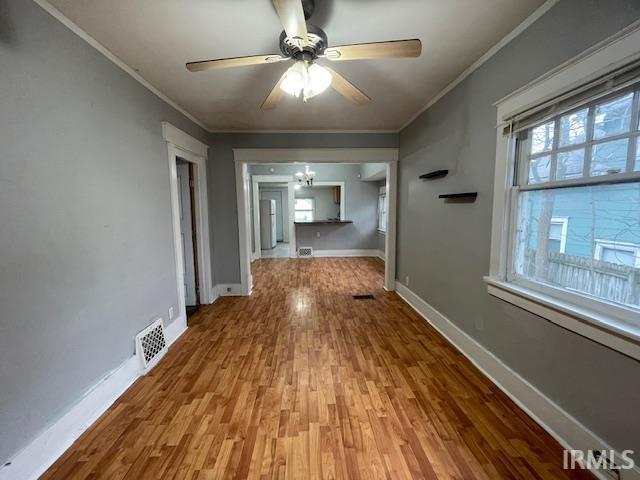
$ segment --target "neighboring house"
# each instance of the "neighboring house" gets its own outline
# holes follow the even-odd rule
[[[586,191],[582,189],[559,189],[554,192],[552,200],[553,204],[548,234],[547,252],[592,258],[631,267],[640,267],[640,184],[619,184],[605,187],[594,187]],[[527,198],[535,220],[529,225],[528,240],[528,247],[536,251],[538,239],[538,227],[541,223],[540,213],[543,209],[544,196],[530,194]]]

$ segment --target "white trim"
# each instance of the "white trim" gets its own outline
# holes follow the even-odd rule
[[[419,314],[512,400],[565,448],[585,451],[590,449],[613,450],[611,446],[564,410],[521,376],[506,365],[501,360],[458,327],[446,317],[401,283],[397,282],[396,289],[399,296]],[[634,470],[623,470],[624,480],[640,480],[640,470],[637,465]],[[610,479],[601,471],[591,470],[600,479]],[[620,458],[620,453],[616,452],[619,464],[623,463]]]
[[[190,135],[174,126],[168,122],[164,121],[161,122],[163,138],[168,142],[174,144],[182,149],[192,153],[195,155],[206,158],[208,153],[209,146],[205,143],[201,142]]]
[[[387,163],[388,221],[386,237],[385,288],[390,291],[394,290],[396,266],[396,231],[397,167],[399,152],[398,148],[363,149],[359,148],[315,149],[295,148],[297,149],[234,149],[234,156],[236,179],[240,273],[243,295],[250,295],[253,282],[251,271],[251,221],[248,209],[250,181],[248,171],[248,164],[311,163]],[[289,211],[294,212],[294,194],[290,189],[289,196]],[[298,248],[291,248],[291,255],[294,259]],[[295,245],[290,238],[290,245]]]
[[[470,66],[466,69],[452,82],[448,85],[434,97],[420,110],[413,115],[398,131],[399,132],[405,129],[421,115],[445,96],[475,71],[479,68],[529,27],[561,0],[548,0],[537,9],[519,25],[496,44]]]
[[[491,48],[434,97],[421,109],[409,118],[401,127],[396,129],[366,130],[347,130],[325,129],[297,130],[292,129],[274,130],[230,129],[219,130],[211,129],[203,122],[199,120],[176,103],[146,80],[134,70],[111,52],[104,46],[68,18],[46,0],[33,0],[37,4],[72,31],[146,88],[206,131],[213,134],[241,133],[264,134],[299,134],[303,133],[322,134],[396,134],[402,131],[459,84],[537,20],[560,0],[548,0],[511,32]]]
[[[116,56],[103,45],[72,21],[46,0],[35,0],[33,1],[74,33],[89,44],[113,63],[162,100],[199,126],[208,132],[209,130],[205,124],[189,113],[174,101],[155,87],[129,66]]]
[[[330,250],[315,250],[314,248],[313,256],[318,258],[341,257],[379,257],[380,251],[375,249],[352,249]]]
[[[249,149],[235,148],[234,153],[234,161],[242,163],[269,163],[273,164],[286,163],[376,163],[398,162],[399,152],[398,148],[302,148],[280,149],[267,149],[259,148]]]
[[[615,322],[594,310],[591,299],[572,294],[570,302],[564,298],[570,295],[553,295],[552,309],[540,307],[541,299],[549,297],[546,291],[543,293],[509,283],[511,290],[503,287],[511,279],[509,261],[516,222],[516,204],[518,187],[514,187],[515,165],[515,143],[511,135],[503,135],[503,127],[508,119],[540,103],[564,94],[623,65],[640,58],[640,20],[536,80],[497,102],[497,121],[493,208],[489,284],[489,292],[549,320],[617,350],[637,358],[636,347],[631,348],[631,355],[628,347],[618,341],[617,332],[630,330],[626,321]],[[589,319],[600,328],[596,335],[592,329],[584,329],[577,321],[571,321],[571,317],[581,316],[585,311]],[[567,308],[571,315],[559,319],[557,311],[559,306]],[[610,306],[609,310],[618,312],[617,306]],[[600,301],[597,306],[606,305]]]
[[[561,234],[559,239],[549,237],[549,240],[560,240],[560,253],[566,253],[566,243],[568,235],[568,225],[569,217],[563,217],[557,216],[559,217],[551,217],[551,225],[555,224],[557,225],[561,225]]]
[[[73,443],[78,438],[140,377],[139,359],[134,355],[99,380],[96,384],[86,391],[75,405],[63,416],[41,433],[13,458],[8,466],[0,467],[0,480],[35,480],[41,476]],[[166,327],[165,334],[169,347],[186,331],[186,317],[178,317]]]
[[[342,181],[319,181],[313,183],[313,186],[340,186],[340,220],[345,221],[347,217],[346,214],[346,182]],[[314,208],[315,210],[315,203]],[[315,211],[314,216],[315,218]]]
[[[243,289],[241,284],[220,284],[215,286],[217,297],[236,296],[244,296]]]
[[[380,259],[384,261],[386,260],[385,254],[386,253],[381,250],[376,250],[376,256]]]
[[[634,254],[634,268],[640,268],[640,245],[629,242],[620,242],[609,240],[595,239],[595,248],[594,257],[597,261],[602,259],[602,252],[603,248],[606,249],[623,251]]]
[[[544,102],[559,96],[640,58],[640,51],[637,47],[640,43],[640,21],[636,21],[624,29],[599,43],[512,93],[495,103],[498,109],[498,123],[502,124],[505,120]]]
[[[212,274],[211,270],[207,184],[206,171],[206,152],[207,146],[199,142],[180,130],[163,121],[162,125],[163,137],[167,142],[169,169],[174,249],[174,258],[176,270],[176,282],[180,314],[186,318],[186,304],[184,292],[184,271],[180,221],[177,172],[176,161],[180,158],[194,165],[194,181],[195,207],[196,229],[198,250],[196,259],[198,263],[200,293],[199,298],[201,304],[206,304],[211,297]],[[198,155],[191,150],[198,149],[205,155]],[[180,143],[175,145],[172,140]]]
[[[261,243],[259,197],[259,183],[287,183],[288,196],[287,201],[291,193],[290,190],[294,189],[294,175],[251,175],[252,193],[253,201],[252,205],[253,211],[253,223],[254,247],[251,253],[251,262],[261,258]],[[287,225],[289,229],[289,245],[295,245],[296,235],[294,221],[294,212],[288,209],[288,214]]]
[[[247,296],[251,294],[253,282],[250,265],[251,257],[251,241],[250,236],[251,228],[250,224],[251,220],[248,210],[250,181],[248,171],[248,163],[235,161],[235,171],[237,206],[239,253],[242,294]]]
[[[338,129],[285,129],[281,130],[273,129],[263,129],[259,130],[253,129],[229,129],[225,130],[210,130],[209,132],[213,134],[244,134],[248,133],[253,134],[323,134],[395,134],[400,133],[398,129],[361,130],[353,129],[346,129],[342,130]]]

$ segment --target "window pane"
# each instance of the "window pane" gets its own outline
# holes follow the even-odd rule
[[[560,240],[562,238],[562,234],[563,224],[559,223],[554,223],[552,222],[550,226],[549,237],[551,239],[556,239]]]
[[[605,251],[617,242],[625,244],[628,251],[640,247],[640,183],[590,186],[524,192],[520,194],[514,257],[514,270],[520,276],[538,282],[589,295],[609,301],[640,308],[640,269],[631,266],[629,257],[618,250],[611,252]],[[569,217],[564,252],[560,253],[560,241],[552,227],[552,217]],[[611,258],[618,258],[612,263]]]
[[[638,137],[636,142],[636,152],[635,165],[634,170],[636,171],[640,171],[640,137]]]
[[[595,116],[594,139],[604,138],[609,136],[621,134],[629,131],[632,110],[633,92],[621,97],[620,97],[596,107]]]
[[[607,247],[603,247],[601,256],[601,260],[612,263],[631,267],[635,266],[635,252]]]
[[[596,176],[624,172],[626,168],[628,145],[628,139],[621,139],[610,142],[594,145],[591,164],[591,175]]]
[[[531,184],[547,182],[550,180],[550,164],[551,156],[544,156],[535,159],[531,159],[529,163],[529,172],[528,183]]]
[[[295,210],[312,210],[313,208],[313,201],[314,200],[310,199],[298,198],[300,199],[295,199]]]
[[[560,118],[560,146],[564,146],[585,143],[586,139],[586,126],[588,113],[588,109],[584,109],[579,111],[571,113]]]
[[[558,153],[558,159],[556,180],[563,180],[583,177],[584,161],[585,150],[583,149],[582,149]]]
[[[553,146],[554,134],[554,122],[550,122],[531,129],[531,154],[535,154],[544,151],[551,150]]]

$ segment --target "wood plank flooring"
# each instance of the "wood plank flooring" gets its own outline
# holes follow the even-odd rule
[[[395,294],[382,290],[383,263],[376,259],[345,258],[302,260],[261,260],[254,263],[254,293],[252,297],[221,298],[213,305],[201,308],[191,319],[189,329],[151,373],[134,384],[41,478],[48,479],[268,479],[373,478],[478,479],[543,479],[592,478],[584,473],[562,471],[562,448]],[[352,300],[352,294],[374,294],[375,300]]]

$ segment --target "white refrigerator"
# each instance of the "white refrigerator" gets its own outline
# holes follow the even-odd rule
[[[276,204],[275,200],[260,200],[260,226],[261,248],[262,250],[273,249],[277,243],[276,222]]]

